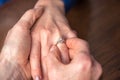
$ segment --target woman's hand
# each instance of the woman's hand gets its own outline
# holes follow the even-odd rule
[[[32,74],[33,78],[35,79],[37,75],[40,78],[42,78],[42,74],[43,72],[43,76],[45,80],[48,78],[46,76],[45,78],[46,72],[46,70],[44,65],[46,64],[43,63],[43,59],[49,52],[49,50],[52,45],[56,45],[58,40],[61,38],[65,39],[69,38],[76,37],[75,33],[71,30],[68,22],[65,16],[64,8],[64,4],[63,4],[62,0],[39,0],[35,7],[42,7],[40,6],[44,7],[44,11],[40,19],[38,19],[38,20],[34,26],[34,28],[32,30],[32,46],[30,59]],[[65,44],[59,44],[61,45],[57,45],[60,49],[63,63],[69,63],[69,57],[68,50]]]
[[[66,44],[69,49],[70,58],[71,60],[69,64],[65,65],[63,64],[59,55],[60,55],[60,52],[58,47],[57,46],[53,46],[50,51],[46,58],[44,58],[44,62],[46,63],[48,75],[48,80],[99,80],[100,75],[101,77],[102,69],[99,63],[92,57],[91,56],[89,50],[88,43],[87,45],[86,41],[76,38],[71,38],[73,39],[68,39],[66,42]]]
[[[9,30],[9,31],[6,38],[4,45],[1,52],[0,57],[1,64],[4,64],[0,66],[3,66],[3,68],[5,63],[5,65],[7,64],[6,61],[8,61],[8,63],[14,64],[20,66],[18,67],[20,68],[16,67],[17,69],[21,68],[23,71],[20,72],[24,73],[27,79],[27,80],[30,79],[31,75],[30,69],[29,58],[31,46],[31,32],[30,30],[37,19],[41,16],[42,12],[42,8],[36,8],[28,10],[11,30]],[[9,75],[9,71],[8,73],[5,74]],[[10,80],[12,79],[10,78],[9,78]],[[8,70],[7,68],[6,70]],[[3,78],[2,80],[4,80]]]

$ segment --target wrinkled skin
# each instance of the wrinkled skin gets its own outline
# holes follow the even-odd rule
[[[36,76],[39,76],[40,78],[44,77],[45,80],[47,80],[47,78],[46,73],[47,75],[46,69],[44,65],[46,65],[43,62],[43,58],[48,55],[49,49],[50,49],[52,45],[56,45],[59,38],[63,38],[65,39],[69,38],[76,37],[75,33],[71,30],[67,20],[64,14],[64,7],[61,2],[61,1],[54,2],[54,1],[49,2],[49,4],[48,6],[48,2],[45,2],[41,0],[39,1],[38,2],[35,7],[39,7],[42,6],[44,7],[44,11],[41,17],[36,23],[34,26],[34,28],[32,30],[32,46],[30,60],[31,66],[31,70],[33,78],[35,79]],[[69,62],[69,57],[68,50],[65,44],[59,44],[61,45],[57,45],[60,48],[62,60],[65,64]],[[59,4],[59,6],[57,5],[54,4]],[[42,66],[41,64],[42,62]]]
[[[11,30],[10,29],[5,40],[4,46],[3,46],[0,57],[1,61],[7,60],[8,61],[11,63],[19,65],[22,69],[24,74],[25,74],[28,79],[30,79],[31,75],[30,64],[29,58],[31,46],[31,32],[30,30],[35,22],[41,15],[43,11],[42,12],[42,8],[39,8],[35,9],[31,9],[26,12],[22,17],[15,25]]]
[[[89,49],[88,44],[86,41],[76,38],[71,38],[66,41],[66,44],[69,49],[70,58],[71,60],[69,64],[65,65],[62,62],[59,55],[60,53],[59,48],[57,46],[53,46],[50,50],[48,55],[45,59],[44,57],[44,62],[46,63],[48,75],[49,80],[99,80],[99,78],[102,72],[102,69],[99,63],[92,57],[91,56],[89,53]]]
[[[33,9],[32,9],[26,12],[23,16],[13,28],[9,31],[5,41],[5,43],[1,52],[0,60],[1,59],[6,59],[12,63],[19,64],[28,79],[30,79],[32,73],[33,80],[34,79],[35,79],[37,75],[38,77],[43,79],[44,80],[98,80],[102,70],[100,64],[90,56],[88,46],[86,42],[77,38],[72,37],[76,37],[75,33],[71,30],[67,20],[66,19],[64,15],[64,10],[63,6],[61,2],[56,2],[50,0],[50,4],[48,5],[45,0],[45,3],[44,0],[42,4],[41,0],[39,0],[35,7],[37,8]],[[66,43],[61,43],[57,44],[58,39],[63,37],[66,41]],[[60,4],[59,6],[52,4]],[[40,7],[42,6],[43,8]],[[31,70],[30,68],[31,65]]]

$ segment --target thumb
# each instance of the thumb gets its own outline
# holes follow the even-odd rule
[[[24,29],[28,29],[28,30],[32,28],[36,20],[42,16],[43,11],[43,7],[37,7],[39,8],[34,8],[27,11],[25,13],[20,19],[17,23],[18,24],[14,24],[16,25],[12,28],[19,28],[17,29],[21,28]]]
[[[84,40],[77,38],[72,38],[67,40],[66,39],[66,44],[69,49],[69,53],[71,54],[69,54],[71,59],[73,59],[76,55],[77,54],[82,53],[89,54],[89,47],[88,43]]]
[[[61,63],[60,52],[57,46],[52,46],[50,50],[48,55],[47,56],[45,62],[46,60],[46,63],[48,70],[51,69],[49,70],[57,68],[60,64],[63,64]]]

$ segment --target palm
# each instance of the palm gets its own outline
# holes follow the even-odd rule
[[[6,59],[12,63],[19,65],[23,70],[23,73],[25,73],[27,78],[29,79],[31,77],[29,59],[30,52],[31,50],[30,51],[31,47],[31,35],[30,37],[31,32],[30,30],[33,25],[37,19],[38,18],[41,16],[42,10],[41,8],[36,8],[38,9],[32,9],[27,11],[21,18],[13,28],[9,31],[5,41],[5,43],[2,50],[1,55],[4,59]]]

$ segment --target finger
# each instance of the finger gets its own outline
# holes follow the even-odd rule
[[[73,58],[75,55],[80,53],[89,54],[89,47],[87,42],[81,39],[77,38],[73,38],[66,40],[66,44],[69,49],[70,53],[70,57]]]
[[[60,28],[62,32],[63,30],[64,32],[63,33],[63,37],[67,39],[72,38],[73,38],[77,37],[77,33],[74,29],[73,31],[70,26],[68,25],[70,24],[59,24],[63,26],[64,27]],[[58,26],[60,27],[62,26]]]
[[[86,54],[82,53],[78,53],[80,54],[76,54],[76,57],[75,55],[71,61],[71,63],[67,66],[71,66],[71,68],[75,67],[74,71],[79,71],[83,73],[84,74],[88,73],[86,74],[90,73],[93,74],[91,73],[92,69],[92,66],[93,64],[90,56]]]
[[[76,38],[77,36],[77,32],[73,30],[71,30],[67,33],[65,34],[67,34],[66,37],[67,39],[72,38]]]
[[[60,52],[59,49],[57,48],[57,46],[53,46],[48,50],[48,53],[46,54],[47,55],[42,57],[42,70],[43,72],[42,73],[43,73],[43,78],[44,78],[44,80],[48,80],[48,75],[47,74],[48,74],[48,66],[49,68],[52,67],[51,69],[53,69],[53,67],[52,66],[53,66],[53,65],[51,65],[52,64],[54,63],[54,61],[58,61],[58,62],[61,62]],[[50,64],[50,65],[47,65],[47,63]],[[46,56],[48,56],[46,57]],[[46,62],[48,62],[46,63]],[[42,56],[42,55],[41,55]],[[46,61],[47,60],[47,61]],[[55,65],[55,64],[54,65]]]
[[[36,40],[33,38],[31,38],[35,40],[32,40],[32,45],[30,57],[31,73],[34,80],[36,79],[36,77],[40,79],[42,78],[41,63],[40,65],[41,61],[41,57],[40,52],[41,52],[40,47],[40,42]]]
[[[102,73],[102,69],[101,65],[97,62],[93,56],[90,57],[92,57],[93,65],[92,70],[93,68],[92,73],[92,75],[94,79],[92,80],[99,80],[100,77]]]
[[[60,59],[61,60],[60,56],[60,52],[58,48],[56,47],[58,46],[52,46],[52,48],[50,50],[49,54],[48,54],[46,62],[47,62],[47,67],[49,67],[49,69],[53,69],[56,65],[57,68],[58,64],[62,64],[61,63]]]
[[[47,76],[51,77],[50,76],[52,75],[52,77],[55,73],[56,75],[57,70],[60,69],[62,63],[60,63],[62,62],[58,60],[60,59],[59,53],[59,49],[55,46],[53,46],[50,50],[48,55],[46,55],[48,56],[44,58],[44,63],[46,64],[47,74],[46,72]],[[47,80],[48,80],[48,78],[44,79]],[[50,75],[50,73],[51,73],[51,74]]]
[[[31,9],[27,11],[26,12],[17,23],[14,27],[18,28],[27,29],[31,29],[32,26],[38,18],[42,15],[43,9],[42,7],[38,8]]]
[[[53,54],[57,60],[58,59],[59,61],[63,61],[61,59],[61,57],[60,51],[57,46],[52,46],[50,50],[50,54]]]
[[[69,53],[68,49],[65,43],[58,43],[57,45],[60,51],[61,55],[62,62],[65,64],[68,64],[70,62]]]
[[[81,47],[84,48],[88,48],[88,43],[84,40],[77,38],[69,38],[71,39],[67,39],[66,42],[67,47],[71,49],[80,49]]]
[[[97,62],[95,66],[92,68],[94,68],[93,71],[93,75],[92,75],[94,79],[92,80],[99,80],[100,76],[101,78],[102,73],[102,69],[101,65]],[[95,76],[95,77],[94,78],[94,76]]]
[[[41,6],[42,5],[41,0],[38,0],[34,7],[36,8]],[[44,2],[45,2],[45,1],[44,0]]]

